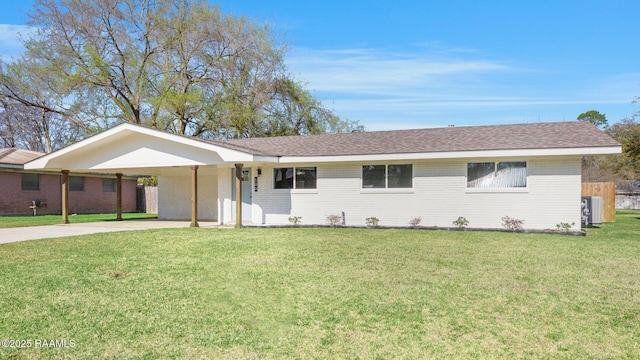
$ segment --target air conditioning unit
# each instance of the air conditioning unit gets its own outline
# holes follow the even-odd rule
[[[598,196],[582,196],[582,222],[584,225],[601,224],[603,223],[603,215],[604,207],[603,198]]]
[[[604,207],[603,198],[599,196],[592,196],[591,199],[591,205],[592,223],[595,224],[602,224],[603,222],[603,215]]]

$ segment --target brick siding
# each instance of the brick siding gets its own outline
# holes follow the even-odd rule
[[[38,214],[61,214],[61,175],[53,174],[40,174],[40,189],[32,191],[23,191],[21,185],[22,171],[0,171],[0,215],[29,215],[34,213],[29,207],[35,199],[46,200],[46,206],[36,208]],[[116,213],[116,192],[108,193],[103,192],[103,183],[101,177],[85,177],[84,191],[69,191],[69,213]],[[122,179],[122,212],[136,212],[136,193],[137,181],[133,179]]]

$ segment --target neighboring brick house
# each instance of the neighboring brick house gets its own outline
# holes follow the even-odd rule
[[[36,210],[37,214],[61,214],[61,176],[60,172],[24,170],[24,164],[43,155],[42,153],[14,148],[0,148],[0,215],[29,215],[34,213],[30,207],[35,200],[37,205]],[[116,211],[116,196],[115,175],[96,174],[78,174],[70,173],[69,213],[111,213]],[[132,177],[123,177],[122,184],[122,202],[123,212],[136,212],[136,195],[137,179]]]

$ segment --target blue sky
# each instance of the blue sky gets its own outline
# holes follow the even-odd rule
[[[631,103],[640,93],[640,48],[634,44],[640,39],[640,1],[623,0],[583,1],[566,0],[510,1],[403,0],[379,1],[224,0],[218,2],[223,12],[268,22],[290,45],[285,61],[292,74],[305,83],[324,104],[340,115],[360,122],[369,130],[475,125],[575,120],[580,113],[593,109],[604,113],[611,124],[640,111],[640,104]],[[28,31],[22,26],[31,1],[0,0],[0,38],[0,56],[19,53],[20,49],[14,33]]]

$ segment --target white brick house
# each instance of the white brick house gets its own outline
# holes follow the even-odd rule
[[[574,223],[574,231],[580,227],[581,156],[620,153],[621,145],[590,124],[581,122],[527,124],[446,128],[227,140],[205,140],[175,135],[131,124],[123,124],[27,164],[24,168],[82,172],[128,173],[159,175],[159,219],[190,219],[195,227],[198,219],[240,224],[238,214],[244,224],[289,224],[289,216],[299,216],[305,225],[326,224],[326,215],[343,213],[346,225],[364,226],[366,217],[378,217],[382,226],[406,226],[411,218],[422,217],[421,225],[448,227],[461,215],[475,228],[500,228],[503,215],[522,219],[526,229],[550,229],[561,223]],[[235,197],[243,199],[236,205]]]

